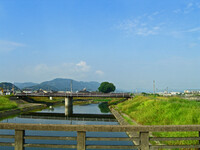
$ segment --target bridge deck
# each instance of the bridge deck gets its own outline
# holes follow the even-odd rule
[[[129,98],[132,96],[128,93],[105,93],[107,94],[101,93],[29,93],[31,94],[27,93],[21,93],[19,94],[14,95],[17,96],[21,97],[23,96],[38,97],[96,97],[111,98]]]

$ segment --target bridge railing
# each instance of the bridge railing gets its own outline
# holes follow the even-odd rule
[[[42,97],[110,97],[115,98],[113,97],[120,98],[127,98],[131,97],[130,93],[19,93],[15,95],[18,96],[28,96],[37,97],[35,96]]]
[[[16,150],[22,150],[26,147],[35,147],[58,148],[77,148],[77,150],[94,149],[130,149],[137,148],[143,150],[147,150],[157,148],[167,148],[171,149],[176,148],[200,148],[200,144],[199,143],[200,139],[197,135],[197,137],[151,137],[149,132],[188,132],[195,131],[199,133],[200,129],[200,125],[192,125],[170,126],[137,126],[125,125],[127,126],[121,125],[78,125],[44,124],[24,124],[4,123],[0,123],[0,129],[4,129],[15,130],[15,135],[0,135],[0,138],[15,138],[15,143],[1,142],[0,146],[14,146]],[[49,131],[77,131],[77,137],[47,136],[35,136],[25,135],[26,130]],[[139,133],[137,137],[128,138],[114,137],[86,137],[86,132],[135,132]],[[72,140],[77,141],[77,145],[72,145],[50,144],[39,144],[25,143],[26,138],[27,139],[50,140]],[[134,146],[126,145],[86,145],[86,141],[137,141],[138,145],[132,145]],[[176,141],[178,140],[192,140],[196,141],[197,145],[191,144],[193,145],[169,145],[151,144],[150,141]],[[153,142],[156,143],[158,142]]]

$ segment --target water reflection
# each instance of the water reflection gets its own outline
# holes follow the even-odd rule
[[[41,117],[37,116],[26,116],[20,115],[14,118],[6,119],[5,119],[1,121],[0,122],[9,123],[23,123],[44,124],[61,124],[88,125],[118,125],[118,123],[119,122],[106,120],[108,118],[104,118],[105,120],[98,118],[90,120],[83,117],[82,119],[81,119],[77,117],[77,119],[72,117],[65,117],[46,118],[58,113],[64,114],[64,111],[65,107],[63,106],[55,106],[57,107],[53,107],[42,110],[40,113],[51,113],[51,115],[49,116],[45,116]],[[104,111],[102,113],[99,108],[98,104],[91,104],[89,105],[75,105],[74,108],[73,112],[76,114],[82,114],[89,115],[93,114],[100,115],[111,115],[110,111],[108,113]],[[44,131],[27,131],[26,130],[25,135],[38,136],[53,136],[76,137],[76,132]],[[110,133],[104,132],[87,132],[86,135],[88,137],[127,137],[126,133],[122,133],[114,132]],[[93,144],[100,145],[132,145],[132,142],[128,141],[87,141],[86,144],[89,145]],[[49,140],[36,140],[30,139],[32,140],[25,140],[26,143],[37,143],[50,144],[48,143],[55,144],[67,144],[76,145],[76,141],[72,141],[54,140],[55,141]],[[25,148],[25,150],[62,150],[61,148],[57,149],[58,148]],[[0,130],[1,135],[2,134],[13,134],[14,136],[14,130]],[[14,142],[14,139],[1,139],[0,137],[0,142]],[[12,150],[15,148],[11,147],[5,147],[1,146],[0,149],[3,150]],[[70,150],[75,150],[73,149],[67,149]]]

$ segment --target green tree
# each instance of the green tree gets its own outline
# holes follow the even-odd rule
[[[101,92],[106,93],[114,92],[116,88],[115,87],[113,83],[106,82],[103,82],[99,85],[101,86],[97,89]]]

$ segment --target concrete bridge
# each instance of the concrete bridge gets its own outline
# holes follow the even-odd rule
[[[182,149],[180,148],[191,149],[196,149],[200,148],[199,142],[200,138],[199,136],[194,137],[188,136],[190,137],[168,137],[164,136],[160,137],[151,137],[151,132],[189,132],[193,131],[199,133],[200,129],[200,125],[183,125],[171,126],[167,125],[163,126],[143,126],[121,125],[77,125],[55,124],[26,124],[4,123],[0,123],[0,129],[5,130],[9,129],[10,130],[15,130],[14,134],[5,135],[0,133],[0,138],[15,139],[13,143],[4,142],[0,142],[0,146],[11,146],[15,147],[15,150],[24,150],[24,147],[34,147],[57,148],[73,148],[78,150],[95,149],[133,149],[137,148],[142,150],[159,149],[173,149],[177,148]],[[86,132],[101,132],[108,132],[108,134],[111,132],[134,132],[139,133],[138,136],[130,138],[114,137],[87,137]],[[41,136],[35,135],[28,135],[24,133],[28,130],[41,131],[73,131],[77,132],[77,137],[52,136],[40,135]],[[28,139],[47,140],[68,140],[77,141],[77,145],[57,144],[32,143],[30,143],[24,141]],[[87,145],[87,141],[138,141],[136,145],[102,145]],[[159,144],[159,142],[166,141],[196,141],[196,144],[180,145],[175,144],[171,145]],[[153,143],[151,145],[150,141]]]
[[[65,97],[65,115],[68,116],[72,115],[73,113],[73,97],[92,97],[109,98],[130,98],[131,96],[131,94],[129,93],[29,93],[31,94],[25,93],[19,93],[21,94],[17,94],[14,96],[21,97],[49,97],[50,101],[51,99],[52,101],[53,97]]]
[[[92,93],[19,93],[14,96],[18,96],[20,97],[24,96],[37,97],[95,97],[110,98],[130,98],[131,96],[131,94],[129,93],[101,93],[96,92]]]

